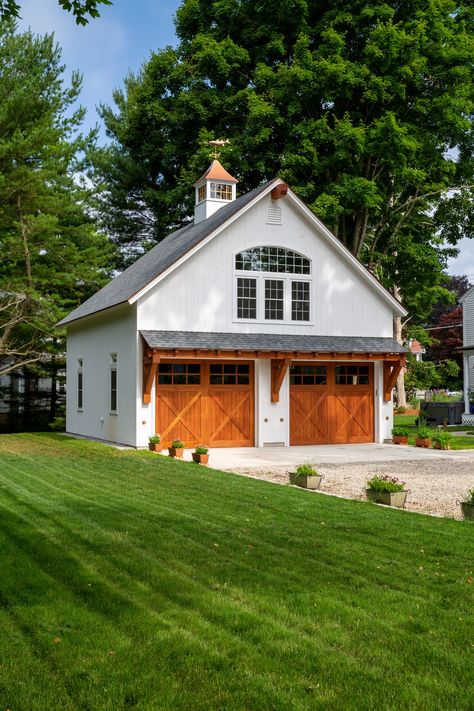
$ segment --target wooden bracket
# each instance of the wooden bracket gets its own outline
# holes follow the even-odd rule
[[[143,404],[149,404],[151,401],[151,392],[160,360],[160,356],[154,352],[151,356],[145,355],[143,365],[143,394],[142,396]]]
[[[402,369],[406,365],[406,360],[405,356],[401,356],[398,361],[384,361],[383,368],[383,395],[384,401],[391,401],[392,391],[396,383],[398,377]]]
[[[279,394],[281,386],[291,361],[291,359],[271,359],[271,402],[274,403],[279,402]]]

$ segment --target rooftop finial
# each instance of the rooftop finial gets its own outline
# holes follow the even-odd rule
[[[224,146],[230,144],[230,141],[227,139],[223,140],[222,139],[218,139],[214,140],[208,141],[209,145],[214,146],[214,150],[213,150],[212,154],[211,154],[214,160],[218,160],[220,156],[220,152],[218,148],[222,149]]]

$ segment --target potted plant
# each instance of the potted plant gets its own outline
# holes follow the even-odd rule
[[[199,464],[208,464],[209,458],[209,448],[202,445],[197,445],[195,450],[192,454],[193,461]]]
[[[429,427],[424,426],[420,426],[417,432],[416,439],[415,443],[417,447],[425,448],[429,448],[431,445],[431,431]]]
[[[170,457],[182,458],[184,449],[184,443],[180,440],[177,439],[172,441],[172,442],[168,449]]]
[[[161,438],[160,434],[155,433],[149,437],[149,450],[151,451],[158,452],[162,452]]]
[[[441,450],[450,450],[451,448],[452,436],[449,432],[445,431],[441,431],[436,433],[432,436],[432,440],[434,448]]]
[[[469,520],[474,520],[474,488],[468,492],[466,497],[460,504],[463,516],[464,519]]]
[[[403,427],[394,427],[392,430],[392,442],[395,444],[400,444],[404,445],[408,444],[408,430]]]
[[[366,493],[368,500],[386,505],[400,508],[404,508],[408,492],[405,488],[405,483],[398,480],[397,478],[386,475],[375,475],[367,481],[367,486]]]
[[[308,464],[302,464],[297,467],[296,472],[290,473],[290,483],[303,488],[312,489],[319,489],[321,485],[322,477],[312,465]]]

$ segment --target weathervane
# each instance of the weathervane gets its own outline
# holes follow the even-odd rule
[[[219,148],[221,149],[226,145],[230,144],[230,141],[227,139],[224,140],[218,139],[214,140],[212,140],[208,142],[208,144],[215,147],[214,150],[211,155],[212,155],[213,159],[215,160],[219,159],[220,155],[220,151],[216,150]]]

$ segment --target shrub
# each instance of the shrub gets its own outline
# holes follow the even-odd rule
[[[447,445],[451,443],[452,441],[452,436],[449,432],[445,431],[439,431],[441,432],[436,432],[432,437],[432,441],[441,445]]]
[[[179,449],[184,448],[184,444],[181,440],[177,439],[175,440],[173,440],[170,446],[175,449]]]
[[[412,397],[409,402],[411,408],[417,410],[418,410],[420,405],[420,401],[419,398],[415,397]]]
[[[149,437],[149,440],[150,444],[158,444],[161,442],[161,438],[160,434],[156,433]]]
[[[48,424],[49,428],[53,431],[65,431],[66,425],[66,420],[64,416],[58,416],[53,419],[53,421]]]
[[[290,474],[290,482],[295,485],[301,477],[308,476],[317,476],[318,474],[317,470],[310,464],[302,464],[297,467],[296,471]]]
[[[417,438],[420,439],[430,439],[432,435],[432,431],[429,427],[423,426],[419,427],[419,428],[417,432]]]
[[[200,455],[204,455],[208,453],[209,452],[209,448],[205,446],[201,445],[199,445],[195,447],[195,453]]]
[[[409,431],[408,433],[408,429],[404,427],[397,426],[392,429],[392,434],[393,436],[402,437],[408,437]]]
[[[402,414],[406,413],[406,407],[396,407],[395,413],[396,412],[398,414]]]
[[[388,493],[395,493],[405,490],[405,482],[400,481],[395,477],[391,477],[388,475],[375,475],[367,481],[367,488],[373,491]]]
[[[472,489],[468,491],[464,500],[464,503],[474,504],[474,488],[472,488]]]

